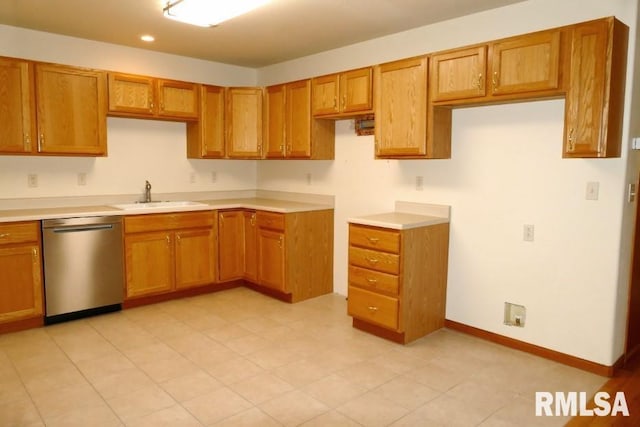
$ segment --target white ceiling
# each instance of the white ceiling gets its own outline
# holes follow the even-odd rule
[[[250,67],[260,67],[332,49],[445,20],[519,2],[525,0],[275,0],[259,9],[211,28],[201,28],[163,18],[162,9],[167,0],[0,0],[0,24],[4,24],[77,37],[142,48],[219,62]],[[153,34],[157,40],[151,44],[143,42],[138,38],[143,34]]]

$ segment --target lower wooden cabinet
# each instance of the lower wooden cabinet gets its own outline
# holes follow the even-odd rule
[[[234,210],[227,210],[218,212],[218,278],[220,282],[242,279],[244,276],[244,214],[242,209],[236,209]]]
[[[210,211],[128,216],[124,218],[125,242],[126,297],[127,299],[158,294],[214,283],[216,279],[216,254],[214,213]]]
[[[287,284],[285,278],[286,259],[285,248],[284,214],[271,213],[265,212],[258,212],[257,248],[258,252],[257,260],[258,262],[258,283],[262,286],[281,292],[287,293]]]
[[[444,326],[448,257],[449,224],[445,223],[400,230],[354,224],[349,224],[349,263],[348,314],[353,317],[353,326],[400,343],[408,343]]]
[[[35,221],[0,224],[0,328],[13,322],[31,319],[43,319],[43,292],[40,232],[39,222]]]
[[[257,234],[257,215],[255,211],[251,210],[249,211],[243,211],[244,223],[244,278],[247,280],[255,283],[258,279],[258,257]]]

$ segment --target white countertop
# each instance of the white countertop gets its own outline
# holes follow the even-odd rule
[[[50,219],[77,217],[127,215],[140,215],[145,214],[211,210],[240,208],[260,210],[282,213],[289,213],[333,209],[332,205],[320,203],[312,203],[255,197],[247,198],[220,199],[208,200],[197,200],[203,205],[190,206],[125,210],[106,205],[62,207],[54,207],[0,210],[0,222],[7,222]]]
[[[349,223],[402,230],[450,222],[450,207],[445,205],[426,204],[409,202],[400,202],[396,202],[395,211],[354,217],[348,219]]]

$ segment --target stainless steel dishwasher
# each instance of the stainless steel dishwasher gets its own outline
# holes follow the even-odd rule
[[[42,220],[45,302],[45,323],[50,324],[94,314],[112,311],[121,309],[123,299],[124,275],[122,216],[108,216]]]

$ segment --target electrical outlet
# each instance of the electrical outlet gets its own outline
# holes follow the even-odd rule
[[[28,174],[27,179],[27,181],[28,187],[33,188],[39,187],[38,186],[38,175],[36,174]]]
[[[533,242],[534,240],[534,225],[532,224],[525,224],[523,227],[523,240],[526,241]]]
[[[216,183],[217,181],[217,172],[215,171],[211,171],[211,181],[212,183]]]
[[[424,187],[424,177],[422,176],[416,176],[416,191],[423,191]]]
[[[510,326],[525,327],[526,310],[525,306],[506,302],[504,304],[504,324]]]
[[[306,176],[306,181],[307,185],[311,185],[312,181],[312,175],[311,173],[307,173]]]
[[[80,186],[86,186],[87,182],[87,174],[82,172],[77,174],[77,184]]]
[[[191,184],[192,182],[192,184],[196,182],[196,174],[192,172],[190,175],[189,180]]]

